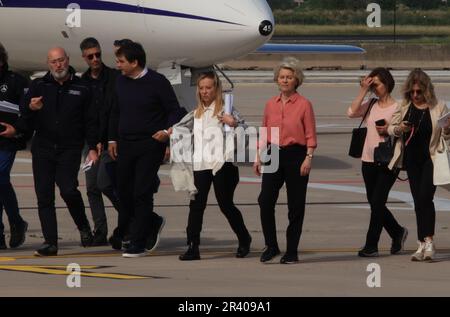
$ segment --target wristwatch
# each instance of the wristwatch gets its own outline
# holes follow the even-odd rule
[[[310,159],[312,159],[313,158],[313,154],[306,154],[306,156]]]

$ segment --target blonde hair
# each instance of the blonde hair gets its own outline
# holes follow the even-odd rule
[[[417,68],[411,71],[404,85],[403,92],[403,96],[406,102],[411,104],[411,93],[415,84],[419,86],[422,91],[424,98],[426,102],[430,107],[434,107],[438,102],[435,94],[434,87],[429,76],[420,68]]]
[[[196,94],[197,100],[197,106],[195,110],[195,118],[201,118],[205,110],[204,107],[209,106],[204,104],[201,99],[199,88],[199,84],[202,80],[207,78],[213,80],[214,84],[214,88],[216,95],[215,102],[215,106],[213,116],[217,116],[221,112],[223,107],[222,86],[221,82],[216,73],[211,71],[212,72],[208,72],[200,74],[197,80],[197,90]]]
[[[279,74],[282,69],[288,69],[292,71],[297,81],[296,87],[294,88],[296,89],[302,84],[304,79],[304,75],[301,69],[299,60],[293,57],[285,57],[274,69],[274,82],[278,81]]]

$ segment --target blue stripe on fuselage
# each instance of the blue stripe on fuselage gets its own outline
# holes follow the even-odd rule
[[[139,13],[150,15],[164,16],[188,19],[223,23],[242,26],[242,24],[221,20],[200,16],[152,8],[140,7],[133,5],[118,3],[109,1],[87,0],[2,0],[0,3],[0,7],[19,8],[55,9],[66,9],[70,3],[77,3],[81,9],[92,10]]]
[[[347,45],[343,45],[311,44],[265,44],[256,51],[259,53],[363,53],[366,51],[359,47]]]

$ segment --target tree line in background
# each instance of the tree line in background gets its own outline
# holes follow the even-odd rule
[[[356,10],[365,9],[369,3],[378,3],[383,8],[392,10],[395,3],[398,6],[403,6],[410,9],[419,10],[429,10],[438,9],[443,7],[447,7],[447,0],[305,0],[301,1],[289,0],[267,0],[273,10],[282,10],[299,8],[304,9],[314,9],[337,10]]]
[[[366,10],[368,3],[376,3],[380,5],[381,9],[381,19],[382,25],[386,25],[395,24],[402,25],[424,25],[429,26],[450,25],[450,8],[447,7],[447,1],[437,0],[305,0],[299,5],[293,0],[267,0],[274,11],[275,19],[277,24],[298,24],[321,25],[358,25],[365,24],[369,13]],[[395,16],[394,19],[394,5],[396,4]]]

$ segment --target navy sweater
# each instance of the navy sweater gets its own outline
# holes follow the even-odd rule
[[[109,133],[109,140],[116,141],[119,139],[126,140],[136,140],[151,139],[153,134],[160,130],[166,129],[170,127],[178,121],[181,109],[173,89],[169,81],[163,75],[149,69],[147,74],[141,78],[137,79],[132,79],[122,75],[119,76],[116,81],[116,96],[110,118]]]

